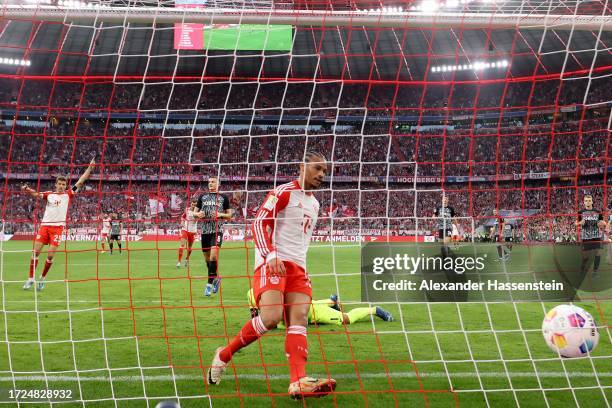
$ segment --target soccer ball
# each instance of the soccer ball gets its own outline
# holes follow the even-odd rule
[[[180,408],[180,406],[177,402],[173,401],[162,401],[157,404],[155,408]]]
[[[559,305],[549,311],[545,317],[542,326],[542,332],[548,346],[556,353],[567,358],[586,356],[595,349],[599,340],[599,334],[593,317],[586,311],[578,306],[570,305]]]

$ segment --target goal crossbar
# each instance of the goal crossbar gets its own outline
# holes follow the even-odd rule
[[[0,8],[0,14],[3,18],[17,20],[21,19],[63,22],[95,21],[101,22],[152,23],[246,24],[286,25],[301,26],[340,26],[404,28],[445,28],[454,27],[477,28],[503,28],[540,29],[544,27],[559,29],[590,30],[612,31],[612,16],[586,15],[483,13],[447,13],[399,12],[391,14],[377,11],[284,10],[280,9],[207,8],[133,7],[111,7],[107,6],[76,8],[69,8],[61,6],[25,5],[6,5]]]

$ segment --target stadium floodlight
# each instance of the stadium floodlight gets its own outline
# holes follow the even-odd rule
[[[439,9],[439,5],[436,1],[432,0],[426,0],[420,5],[420,9],[424,12],[428,12],[429,13],[437,11]]]
[[[0,57],[0,64],[7,65],[27,66],[31,66],[31,62],[28,60],[22,59],[18,59],[6,57]]]
[[[430,70],[432,73],[441,72],[447,72],[460,71],[473,70],[477,71],[490,69],[507,67],[510,63],[506,60],[501,60],[499,61],[490,61],[492,62],[479,61],[469,64],[446,65],[440,66],[432,66]]]

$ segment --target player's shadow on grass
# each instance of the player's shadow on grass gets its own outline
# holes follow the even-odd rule
[[[538,259],[536,270],[544,272],[553,271],[576,292],[583,292],[601,297],[608,297],[612,288],[612,264],[608,262],[605,244],[602,249],[585,251],[581,244],[553,244],[542,258]],[[595,259],[599,256],[599,260]]]

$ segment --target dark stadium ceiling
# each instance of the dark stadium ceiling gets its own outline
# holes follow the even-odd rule
[[[214,51],[176,51],[173,47],[173,25],[131,25],[127,28],[116,25],[85,26],[0,20],[0,57],[27,58],[33,63],[28,67],[0,66],[0,74],[47,75],[195,76],[218,77],[250,77],[323,79],[378,80],[452,80],[452,73],[427,73],[429,66],[505,59],[510,62],[509,77],[556,74],[560,72],[583,71],[584,76],[593,66],[600,76],[610,72],[606,66],[612,66],[612,33],[603,31],[599,38],[596,32],[547,29],[494,30],[474,29],[458,30],[332,28],[296,28],[292,56],[281,53]],[[478,77],[472,72],[454,73],[457,80],[501,78],[507,75],[505,69],[478,73]]]

